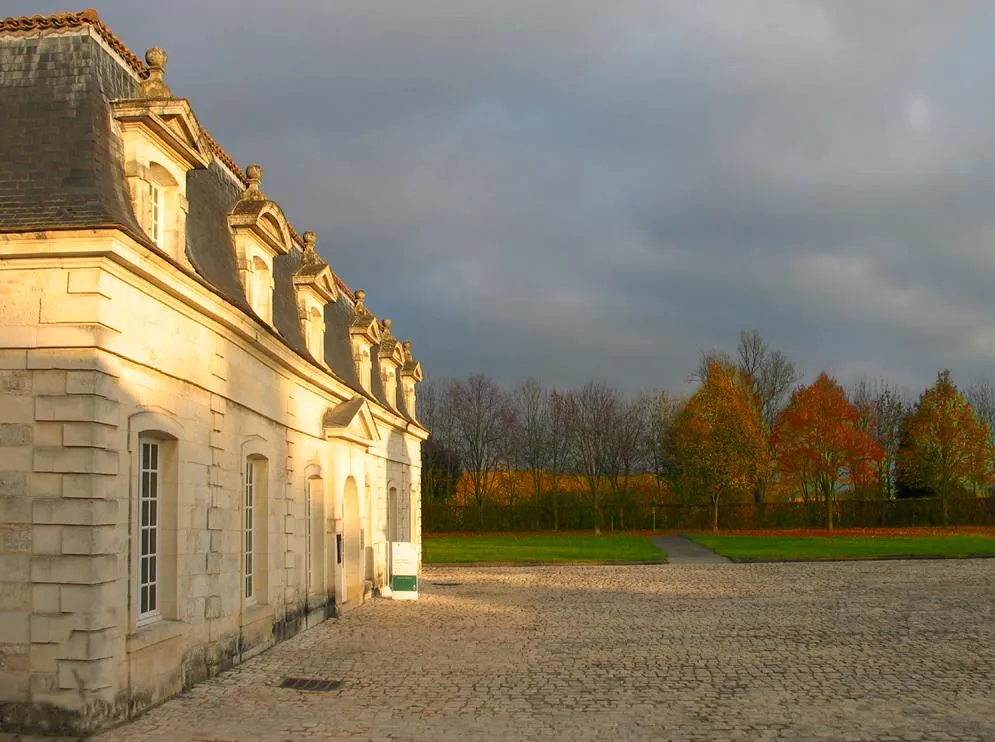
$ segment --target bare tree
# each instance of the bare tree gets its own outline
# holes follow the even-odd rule
[[[891,386],[884,379],[871,382],[860,378],[851,388],[849,392],[850,399],[860,413],[863,423],[885,453],[878,467],[878,481],[879,495],[886,500],[895,497],[896,458],[901,440],[902,425],[911,408],[911,403],[906,393]]]
[[[498,444],[499,450],[499,470],[504,487],[504,492],[507,497],[509,506],[514,507],[520,491],[521,483],[518,476],[518,471],[521,465],[523,449],[522,442],[522,431],[518,411],[511,399],[506,398],[501,414],[501,419],[503,431]]]
[[[760,398],[762,415],[769,430],[772,426],[775,419],[782,408],[792,388],[802,378],[794,364],[779,350],[771,350],[768,344],[757,330],[741,331],[737,349],[738,367],[750,375],[753,381],[753,390]]]
[[[965,391],[965,397],[972,406],[980,421],[987,423],[989,428],[991,443],[995,447],[995,384],[986,378],[983,378],[970,385]]]
[[[614,417],[606,430],[607,436],[606,474],[612,491],[615,506],[618,512],[620,528],[625,529],[625,509],[632,505],[630,485],[632,475],[638,470],[643,469],[646,458],[646,432],[649,426],[650,397],[645,394],[626,401],[621,401],[616,405]]]
[[[548,395],[546,401],[546,415],[548,422],[545,450],[546,460],[550,483],[550,495],[553,519],[553,530],[559,530],[559,481],[565,471],[573,444],[574,433],[571,395],[562,393],[554,389]]]
[[[791,389],[802,378],[794,363],[780,350],[772,350],[759,331],[754,330],[740,332],[735,358],[723,351],[715,349],[702,353],[697,367],[689,379],[702,382],[707,378],[709,366],[714,362],[725,368],[735,368],[748,374],[752,380],[753,390],[760,398],[761,412],[769,430],[778,413],[782,409]]]
[[[456,380],[450,383],[447,389],[447,402],[451,406],[453,427],[453,443],[465,467],[472,495],[477,506],[481,528],[483,524],[483,509],[485,501],[493,492],[496,475],[502,452],[502,445],[509,405],[503,392],[491,378],[481,375],[473,375],[464,380]]]
[[[665,391],[653,395],[649,403],[649,419],[646,433],[650,467],[656,479],[658,494],[662,494],[662,489],[664,484],[684,499],[685,494],[680,486],[683,472],[674,434],[674,423],[687,401],[686,397],[674,395]]]
[[[581,388],[572,392],[571,416],[573,431],[573,456],[576,467],[586,482],[592,503],[594,520],[594,530],[596,534],[601,532],[600,493],[600,482],[606,472],[609,453],[609,428],[616,415],[620,400],[619,391],[598,382],[589,381]]]
[[[761,454],[762,460],[756,468],[752,490],[758,521],[763,521],[766,493],[774,473],[773,425],[791,390],[801,377],[794,364],[779,350],[772,350],[759,331],[753,330],[740,332],[735,361],[726,353],[714,350],[703,354],[693,377],[703,382],[707,377],[710,362],[718,362],[723,368],[732,368],[746,373],[751,381],[752,390],[758,402],[758,413],[761,417],[763,442]]]
[[[537,378],[529,378],[516,388],[513,399],[518,415],[521,444],[521,460],[530,475],[533,484],[535,512],[534,517],[534,525],[538,529],[541,509],[542,476],[549,462],[550,446],[549,436],[550,414],[549,394],[543,390],[541,383]]]
[[[447,400],[446,389],[451,382],[431,378],[426,380],[419,392],[419,420],[430,432],[430,437],[422,445],[422,492],[432,500],[441,500],[449,498],[455,491],[458,480],[462,472],[462,465],[453,441],[453,425],[452,410]]]

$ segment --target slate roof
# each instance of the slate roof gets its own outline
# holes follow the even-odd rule
[[[92,9],[76,13],[0,19],[0,232],[16,233],[33,231],[119,228],[150,249],[157,249],[136,220],[128,193],[121,141],[111,130],[110,100],[138,98],[141,80],[148,76],[148,67],[117,38]],[[206,169],[192,169],[187,176],[186,254],[199,280],[240,310],[252,315],[239,278],[233,242],[227,219],[248,185],[243,171],[206,131],[202,132],[215,158]],[[365,324],[372,318],[354,312],[354,295],[338,275],[331,270],[341,298],[325,306],[325,361],[337,378],[358,393],[371,398],[390,410],[380,382],[376,346],[372,355],[374,363],[372,393],[363,392],[353,363],[349,327],[356,319]],[[273,324],[278,338],[303,357],[315,362],[308,352],[298,317],[293,275],[302,268],[302,237],[290,226],[294,248],[274,259]]]

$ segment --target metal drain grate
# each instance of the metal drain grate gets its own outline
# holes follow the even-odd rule
[[[342,681],[305,678],[298,678],[290,677],[284,679],[279,687],[304,691],[319,692],[325,692],[338,689],[342,685]]]
[[[460,586],[463,584],[459,582],[441,581],[428,583],[434,586]]]

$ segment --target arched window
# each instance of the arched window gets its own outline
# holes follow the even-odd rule
[[[308,312],[307,329],[307,343],[309,351],[314,358],[320,363],[324,363],[324,341],[325,325],[322,313],[317,306],[312,306]]]
[[[324,562],[325,558],[324,541],[324,482],[319,473],[308,477],[306,486],[304,515],[305,533],[305,588],[308,596],[325,593]]]
[[[139,412],[130,419],[129,444],[132,460],[132,572],[131,581],[133,626],[140,627],[165,619],[180,618],[177,600],[177,556],[176,527],[179,496],[179,445],[180,425],[165,415],[153,412]]]
[[[274,283],[269,263],[257,255],[252,257],[251,264],[251,277],[246,283],[248,301],[258,316],[268,323],[272,323],[272,298]]]
[[[176,178],[167,168],[155,161],[145,165],[133,164],[131,170],[133,174],[129,177],[134,210],[144,231],[161,250],[175,260],[185,260],[185,225],[186,215],[185,202]]]
[[[268,517],[268,459],[256,454],[246,457],[245,462],[242,493],[243,569],[243,591],[245,606],[267,602]]]

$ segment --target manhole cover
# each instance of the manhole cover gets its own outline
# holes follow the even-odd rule
[[[292,678],[285,678],[280,685],[281,688],[286,688],[304,691],[321,692],[329,691],[337,689],[341,686],[342,681],[307,678]]]

